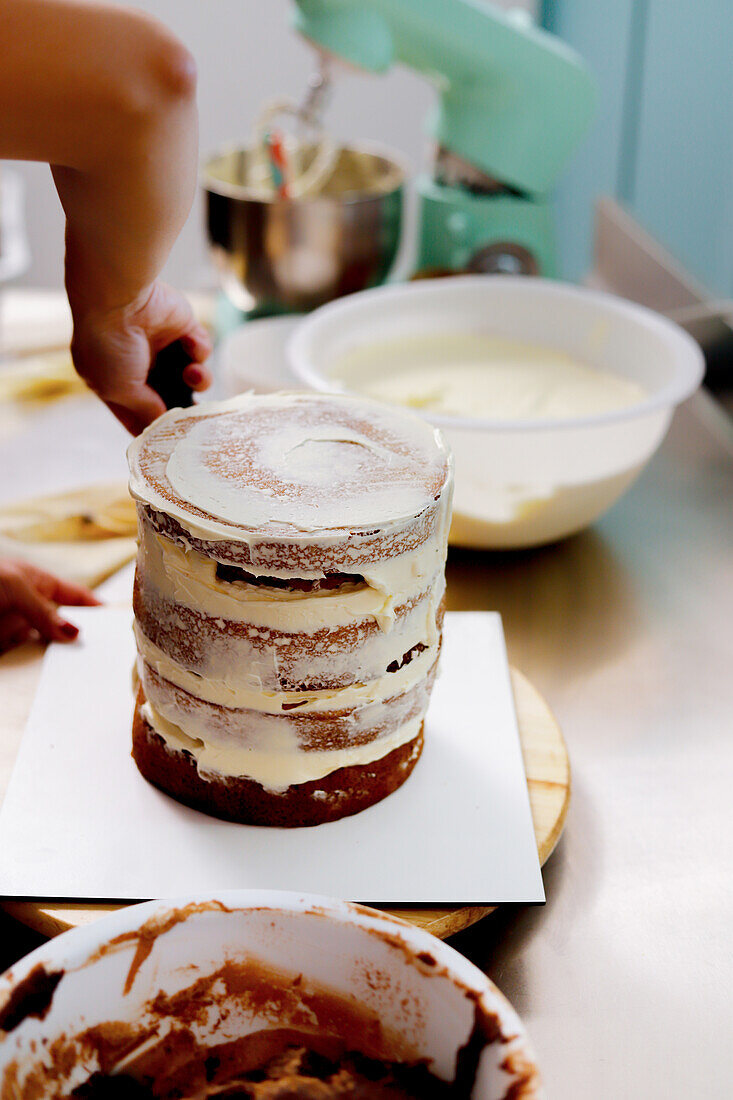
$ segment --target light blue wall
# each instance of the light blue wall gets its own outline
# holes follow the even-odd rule
[[[724,0],[650,0],[639,123],[638,156],[632,205],[638,219],[679,257],[698,278],[720,294],[733,294],[733,1]]]
[[[578,280],[590,267],[592,244],[593,197],[601,193],[617,194],[623,123],[623,86],[620,77],[625,73],[632,15],[633,0],[615,0],[610,5],[587,0],[548,0],[543,7],[542,21],[547,28],[574,46],[591,67],[599,87],[597,116],[589,134],[571,162],[565,179],[558,189],[556,199],[559,260],[561,274],[566,278]]]
[[[546,0],[542,21],[581,52],[595,73],[600,87],[599,117],[589,139],[572,164],[557,196],[558,230],[563,274],[578,279],[587,269],[590,256],[593,199],[600,193],[613,194],[715,294],[733,295],[733,0],[606,0],[605,4],[584,0]]]

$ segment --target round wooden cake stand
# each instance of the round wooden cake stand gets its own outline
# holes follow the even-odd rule
[[[568,755],[559,726],[541,695],[521,673],[512,668],[512,681],[518,719],[519,729],[540,863],[544,864],[554,848],[562,832],[570,797],[571,781]],[[74,927],[88,923],[123,906],[119,903],[84,903],[4,900],[0,904],[8,914],[46,936],[52,937]],[[450,936],[492,912],[495,907],[480,906],[444,907],[421,907],[384,908],[388,912],[423,928],[442,939]]]

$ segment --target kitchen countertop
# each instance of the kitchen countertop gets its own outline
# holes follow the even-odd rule
[[[503,615],[511,662],[526,673],[553,707],[565,734],[573,766],[573,797],[564,838],[544,869],[547,903],[543,908],[507,907],[455,938],[453,944],[489,973],[526,1021],[551,1098],[567,1100],[608,1097],[719,1098],[729,1093],[733,1070],[729,1039],[733,969],[730,937],[733,915],[729,882],[732,859],[730,793],[733,755],[733,422],[703,393],[678,412],[664,445],[634,487],[593,529],[553,547],[511,554],[450,553],[448,595],[450,608],[499,609]],[[0,467],[7,470],[11,454],[19,477],[0,491],[4,499],[64,488],[76,468],[87,481],[92,432],[97,480],[116,475],[121,463],[119,431],[105,411],[86,399],[67,399],[65,433],[44,431],[45,455],[39,455],[27,430],[0,431]],[[28,950],[37,940],[0,916],[0,968]],[[9,705],[18,656],[0,659],[0,698]],[[0,787],[16,748],[0,738]],[[58,429],[63,419],[61,401],[48,415]],[[51,446],[67,455],[59,467],[53,460]]]
[[[449,606],[497,607],[502,613],[511,661],[528,675],[551,705],[565,734],[573,770],[573,793],[564,838],[544,870],[547,905],[535,908],[509,907],[455,938],[454,945],[487,971],[522,1016],[534,1042],[550,1099],[620,1098],[722,1100],[733,1088],[733,1053],[730,1041],[733,977],[731,868],[733,864],[731,781],[733,774],[733,422],[702,392],[678,411],[667,439],[636,484],[593,529],[551,548],[508,555],[452,554],[449,571]]]

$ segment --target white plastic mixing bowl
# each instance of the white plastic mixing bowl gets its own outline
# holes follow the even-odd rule
[[[134,1050],[135,1036],[148,1026],[163,1037],[187,1028],[207,1048],[267,1028],[293,1027],[339,1033],[354,1012],[388,1050],[394,1042],[416,1059],[427,1059],[432,1072],[451,1081],[460,1049],[475,1035],[479,1054],[473,1100],[540,1100],[543,1095],[533,1054],[518,1016],[488,978],[456,951],[420,929],[370,909],[322,897],[272,891],[231,891],[212,897],[134,905],[47,942],[0,978],[0,1021],[6,1020],[7,1034],[0,1027],[0,1095],[18,1098],[65,1096],[101,1067],[96,1037],[127,1036],[127,1047]],[[335,994],[339,1011],[320,994]],[[91,1029],[92,1043],[77,1040]]]
[[[345,390],[330,372],[350,352],[388,341],[434,333],[471,332],[558,349],[583,362],[637,382],[648,395],[639,403],[610,412],[566,420],[507,420],[475,419],[426,413],[427,418],[442,429],[455,454],[456,472],[452,544],[480,548],[513,548],[544,544],[581,530],[605,512],[630,485],[662,441],[677,405],[692,394],[701,382],[705,363],[699,346],[681,328],[651,311],[611,295],[547,280],[518,277],[476,275],[412,283],[363,292],[322,307],[305,319],[291,337],[288,352],[294,372],[305,385],[320,390]]]

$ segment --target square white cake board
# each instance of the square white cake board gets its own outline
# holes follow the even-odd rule
[[[317,827],[289,829],[246,826],[220,821],[183,806],[145,782],[130,756],[134,646],[129,609],[71,609],[67,614],[83,631],[77,644],[49,646],[33,707],[0,817],[0,895],[20,897],[91,899],[146,899],[250,887],[308,891],[376,904],[541,902],[544,897],[500,616],[492,613],[451,613],[446,616],[443,655],[425,727],[425,749],[412,775],[395,794],[357,815]]]

